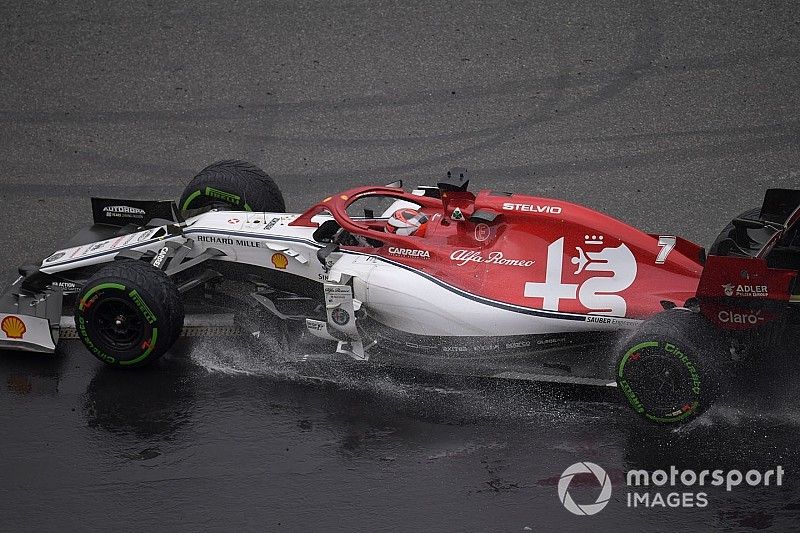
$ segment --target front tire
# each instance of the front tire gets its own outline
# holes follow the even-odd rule
[[[664,311],[646,320],[627,338],[620,344],[618,357],[614,371],[618,387],[635,411],[650,421],[666,424],[686,421],[698,415],[714,401],[723,388],[726,353],[723,347],[723,337],[703,315],[681,308],[677,308]]]
[[[183,327],[184,317],[184,307],[178,289],[165,273],[142,261],[118,261],[102,268],[89,279],[79,295],[75,315],[75,322],[79,336],[89,351],[96,357],[110,366],[121,368],[134,368],[149,364],[161,357],[176,341]]]

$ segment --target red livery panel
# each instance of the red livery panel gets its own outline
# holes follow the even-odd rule
[[[702,270],[701,247],[677,237],[649,235],[607,215],[564,201],[483,191],[476,196],[464,191],[444,192],[441,199],[413,195],[394,188],[366,187],[351,190],[323,201],[297,219],[294,225],[311,225],[312,216],[328,211],[346,231],[385,244],[378,246],[352,247],[428,274],[440,281],[478,296],[516,306],[560,313],[623,318],[644,318],[660,311],[664,300],[680,305],[695,295]],[[384,196],[417,204],[430,220],[424,237],[395,235],[384,232],[380,220],[353,220],[347,213],[347,207],[368,196]]]

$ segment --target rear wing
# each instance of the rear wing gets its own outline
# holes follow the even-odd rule
[[[750,217],[733,219],[728,231],[723,233],[713,247],[704,267],[698,288],[697,296],[701,312],[718,327],[725,330],[744,330],[757,329],[784,317],[790,303],[797,301],[795,297],[800,253],[800,243],[796,242],[800,219],[800,190],[782,189],[770,189],[766,193],[757,218]]]
[[[800,219],[800,190],[784,189],[769,189],[766,193],[761,207],[756,216],[753,211],[734,219],[720,235],[710,250],[710,255],[742,257],[767,258],[786,251],[787,247],[794,248],[800,246],[800,242],[795,243]],[[799,250],[793,250],[794,254]]]
[[[800,205],[800,190],[786,189],[770,189],[766,192],[761,209],[759,218],[762,220],[785,225],[792,220],[792,216]]]

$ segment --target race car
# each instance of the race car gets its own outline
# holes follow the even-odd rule
[[[683,342],[664,335],[663,317],[681,312],[707,320],[695,307],[708,271],[704,248],[674,235],[649,235],[602,213],[564,201],[495,191],[470,192],[466,169],[454,168],[437,184],[405,192],[400,184],[359,187],[326,197],[301,214],[286,214],[282,193],[268,174],[243,161],[220,161],[205,168],[188,185],[178,202],[92,198],[94,222],[38,265],[20,267],[20,276],[0,299],[0,348],[53,353],[61,337],[72,329],[96,358],[113,367],[132,368],[151,363],[167,352],[196,315],[196,301],[225,301],[232,284],[247,291],[262,311],[292,326],[290,337],[305,333],[331,345],[316,354],[293,353],[294,359],[323,358],[501,378],[620,387],[637,412],[662,421],[685,418],[700,411],[700,388],[692,381],[702,365],[688,346],[675,361],[690,361],[676,370],[657,342]],[[675,393],[665,404],[664,384],[653,380],[658,371],[668,373]],[[636,373],[650,360],[665,360],[665,365]]]

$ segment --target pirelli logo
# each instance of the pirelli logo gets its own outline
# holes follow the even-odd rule
[[[152,311],[146,304],[142,298],[135,289],[128,294],[142,313],[147,321],[151,325],[155,323],[157,319],[155,315]]]
[[[241,202],[241,197],[237,195],[223,191],[210,187],[206,187],[205,192],[205,196],[212,198],[218,199],[238,206]]]

